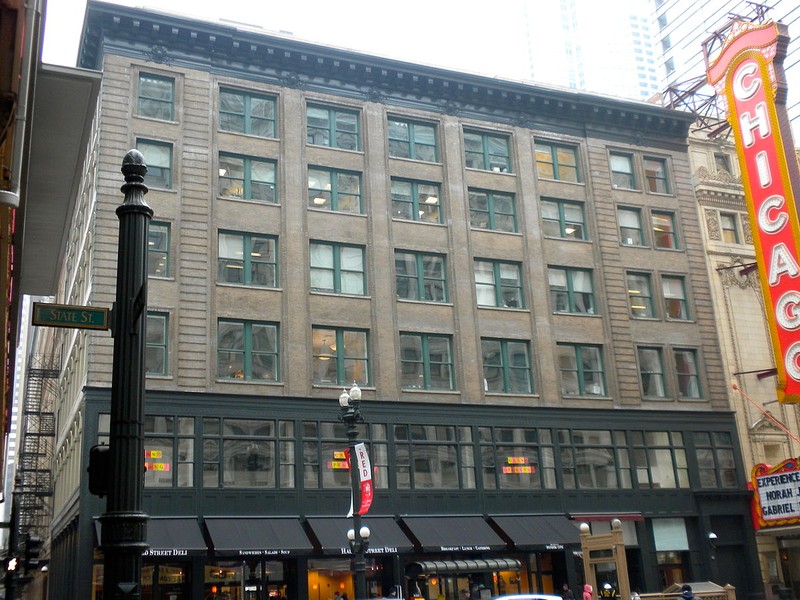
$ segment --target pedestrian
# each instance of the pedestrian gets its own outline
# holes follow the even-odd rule
[[[640,591],[639,593],[639,588],[635,588],[632,592],[631,596],[631,600],[641,600]]]
[[[683,584],[681,588],[681,592],[680,597],[684,600],[696,600],[697,597],[693,594],[692,587],[688,584]]]
[[[570,589],[569,584],[565,582],[562,587],[562,591],[561,596],[563,600],[575,600],[574,592]]]
[[[604,583],[599,592],[599,597],[605,600],[612,600],[616,599],[617,595],[617,591],[609,582]]]
[[[593,589],[591,585],[587,583],[588,584],[585,584],[583,589],[582,600],[594,600],[593,595]]]

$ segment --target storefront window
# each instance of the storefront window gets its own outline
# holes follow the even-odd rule
[[[471,435],[453,426],[419,425],[396,424],[393,428],[395,447],[397,487],[407,489],[457,489],[474,487],[474,459],[471,441]]]
[[[480,437],[483,479],[484,487],[488,489],[552,489],[556,488],[554,455],[550,430],[529,428],[507,427],[482,427],[478,429]]]
[[[345,597],[352,600],[356,600],[353,584],[353,577],[350,559],[329,558],[331,559],[308,559],[308,600],[338,600]],[[377,560],[367,557],[366,562],[366,589],[368,598],[379,598],[388,595],[388,589],[385,595],[381,589],[380,578],[383,567]]]
[[[564,480],[564,486],[569,489],[595,489],[632,488],[631,464],[629,452],[627,448],[624,432],[604,430],[559,430],[559,441]]]
[[[142,569],[142,591],[141,596],[142,600],[156,600],[176,598],[189,598],[191,591],[190,585],[191,579],[191,566],[187,564],[172,563],[164,564],[143,564]]]

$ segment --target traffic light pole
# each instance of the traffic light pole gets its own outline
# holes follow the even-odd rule
[[[147,247],[150,221],[154,212],[143,199],[148,190],[143,181],[147,168],[141,153],[130,149],[122,163],[124,202],[116,210],[120,223],[118,254],[116,299],[112,320],[112,334],[114,338],[109,449],[109,475],[106,511],[101,517],[104,560],[103,591],[107,600],[139,600],[141,596],[142,553],[147,549],[146,534],[147,515],[142,511],[143,499],[144,448],[143,437],[145,374],[144,370],[147,296]]]

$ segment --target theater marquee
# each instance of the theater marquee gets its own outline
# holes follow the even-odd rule
[[[800,259],[800,229],[795,192],[800,190],[800,174],[794,152],[787,111],[785,106],[786,88],[782,65],[789,39],[786,26],[777,22],[761,25],[737,22],[730,31],[730,35],[720,53],[708,66],[707,79],[725,101],[728,119],[734,133],[751,225],[755,225],[753,235],[761,284],[764,297],[778,379],[777,393],[779,401],[800,403]]]
[[[773,468],[768,465],[762,464],[756,465],[753,470],[752,483],[755,493],[755,507],[754,507],[756,526],[760,528],[774,526],[784,526],[800,524],[800,465],[795,457],[787,460]]]

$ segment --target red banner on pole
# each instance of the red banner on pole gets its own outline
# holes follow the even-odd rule
[[[358,443],[355,447],[358,468],[361,493],[361,501],[358,514],[362,515],[366,514],[371,506],[373,498],[373,490],[370,459],[366,447],[365,443]]]

